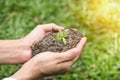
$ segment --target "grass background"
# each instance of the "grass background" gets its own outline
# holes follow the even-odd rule
[[[82,55],[80,60],[74,65],[70,72],[63,76],[58,76],[54,79],[57,80],[120,80],[120,50],[119,48],[120,44],[120,31],[119,33],[120,25],[120,12],[119,10],[120,6],[120,1],[118,0],[73,0],[23,0],[0,0],[0,39],[5,39],[3,40],[10,39],[15,39],[23,37],[29,33],[33,28],[39,24],[51,23],[55,23],[58,25],[63,26],[66,28],[76,28],[86,36],[87,36],[88,40],[87,44]],[[0,79],[11,75],[20,68],[20,65],[0,65]],[[115,7],[109,7],[112,5],[107,3],[111,3],[115,2],[119,5]]]

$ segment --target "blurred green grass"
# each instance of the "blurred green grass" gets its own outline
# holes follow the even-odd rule
[[[15,39],[23,37],[29,33],[33,28],[39,24],[51,23],[55,23],[58,25],[63,26],[66,28],[75,28],[77,29],[85,35],[87,36],[88,40],[88,42],[85,48],[80,60],[75,64],[70,72],[63,76],[58,76],[54,79],[57,80],[119,80],[120,78],[120,56],[118,46],[120,46],[120,38],[119,25],[114,25],[110,27],[108,26],[113,24],[114,23],[110,22],[107,23],[103,21],[102,23],[95,19],[99,17],[94,15],[94,12],[91,7],[96,6],[91,4],[94,4],[88,0],[65,0],[36,0],[0,0],[0,39]],[[18,65],[0,65],[0,79],[12,75],[15,71],[19,69],[21,67]],[[99,19],[104,21],[104,15],[103,17]],[[105,20],[107,20],[106,17]],[[117,43],[117,48],[116,46]]]

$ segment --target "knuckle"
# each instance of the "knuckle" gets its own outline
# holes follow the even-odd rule
[[[54,23],[49,23],[51,24],[49,25],[56,26],[56,24]]]

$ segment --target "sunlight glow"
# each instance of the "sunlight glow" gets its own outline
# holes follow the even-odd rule
[[[93,28],[90,26],[93,26],[98,29],[99,28],[105,28],[103,27],[108,28],[112,30],[113,28],[114,30],[120,28],[120,0],[79,0],[76,4],[74,8],[74,9],[76,8],[78,9],[76,14],[78,15],[77,17],[79,21],[81,24],[82,25],[89,26],[87,27]]]
[[[103,24],[104,28],[106,25],[106,24],[110,27],[114,27],[115,29],[116,26],[120,26],[120,3],[115,2],[111,2],[108,0],[106,1],[104,1],[99,4],[98,2],[96,9],[96,11],[95,9],[93,14],[96,16],[96,20],[102,24]],[[91,10],[92,12],[92,9]]]

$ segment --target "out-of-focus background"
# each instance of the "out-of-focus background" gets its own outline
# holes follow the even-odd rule
[[[58,25],[63,26],[66,28],[76,28],[86,36],[87,36],[88,40],[87,44],[82,55],[80,60],[77,61],[77,62],[72,68],[70,72],[63,76],[58,76],[53,80],[120,80],[120,0],[0,0],[0,39],[5,39],[3,40],[10,39],[15,39],[23,37],[29,33],[33,28],[39,24],[54,23]],[[21,65],[0,65],[0,80],[5,77],[7,77],[11,75],[21,67]]]

